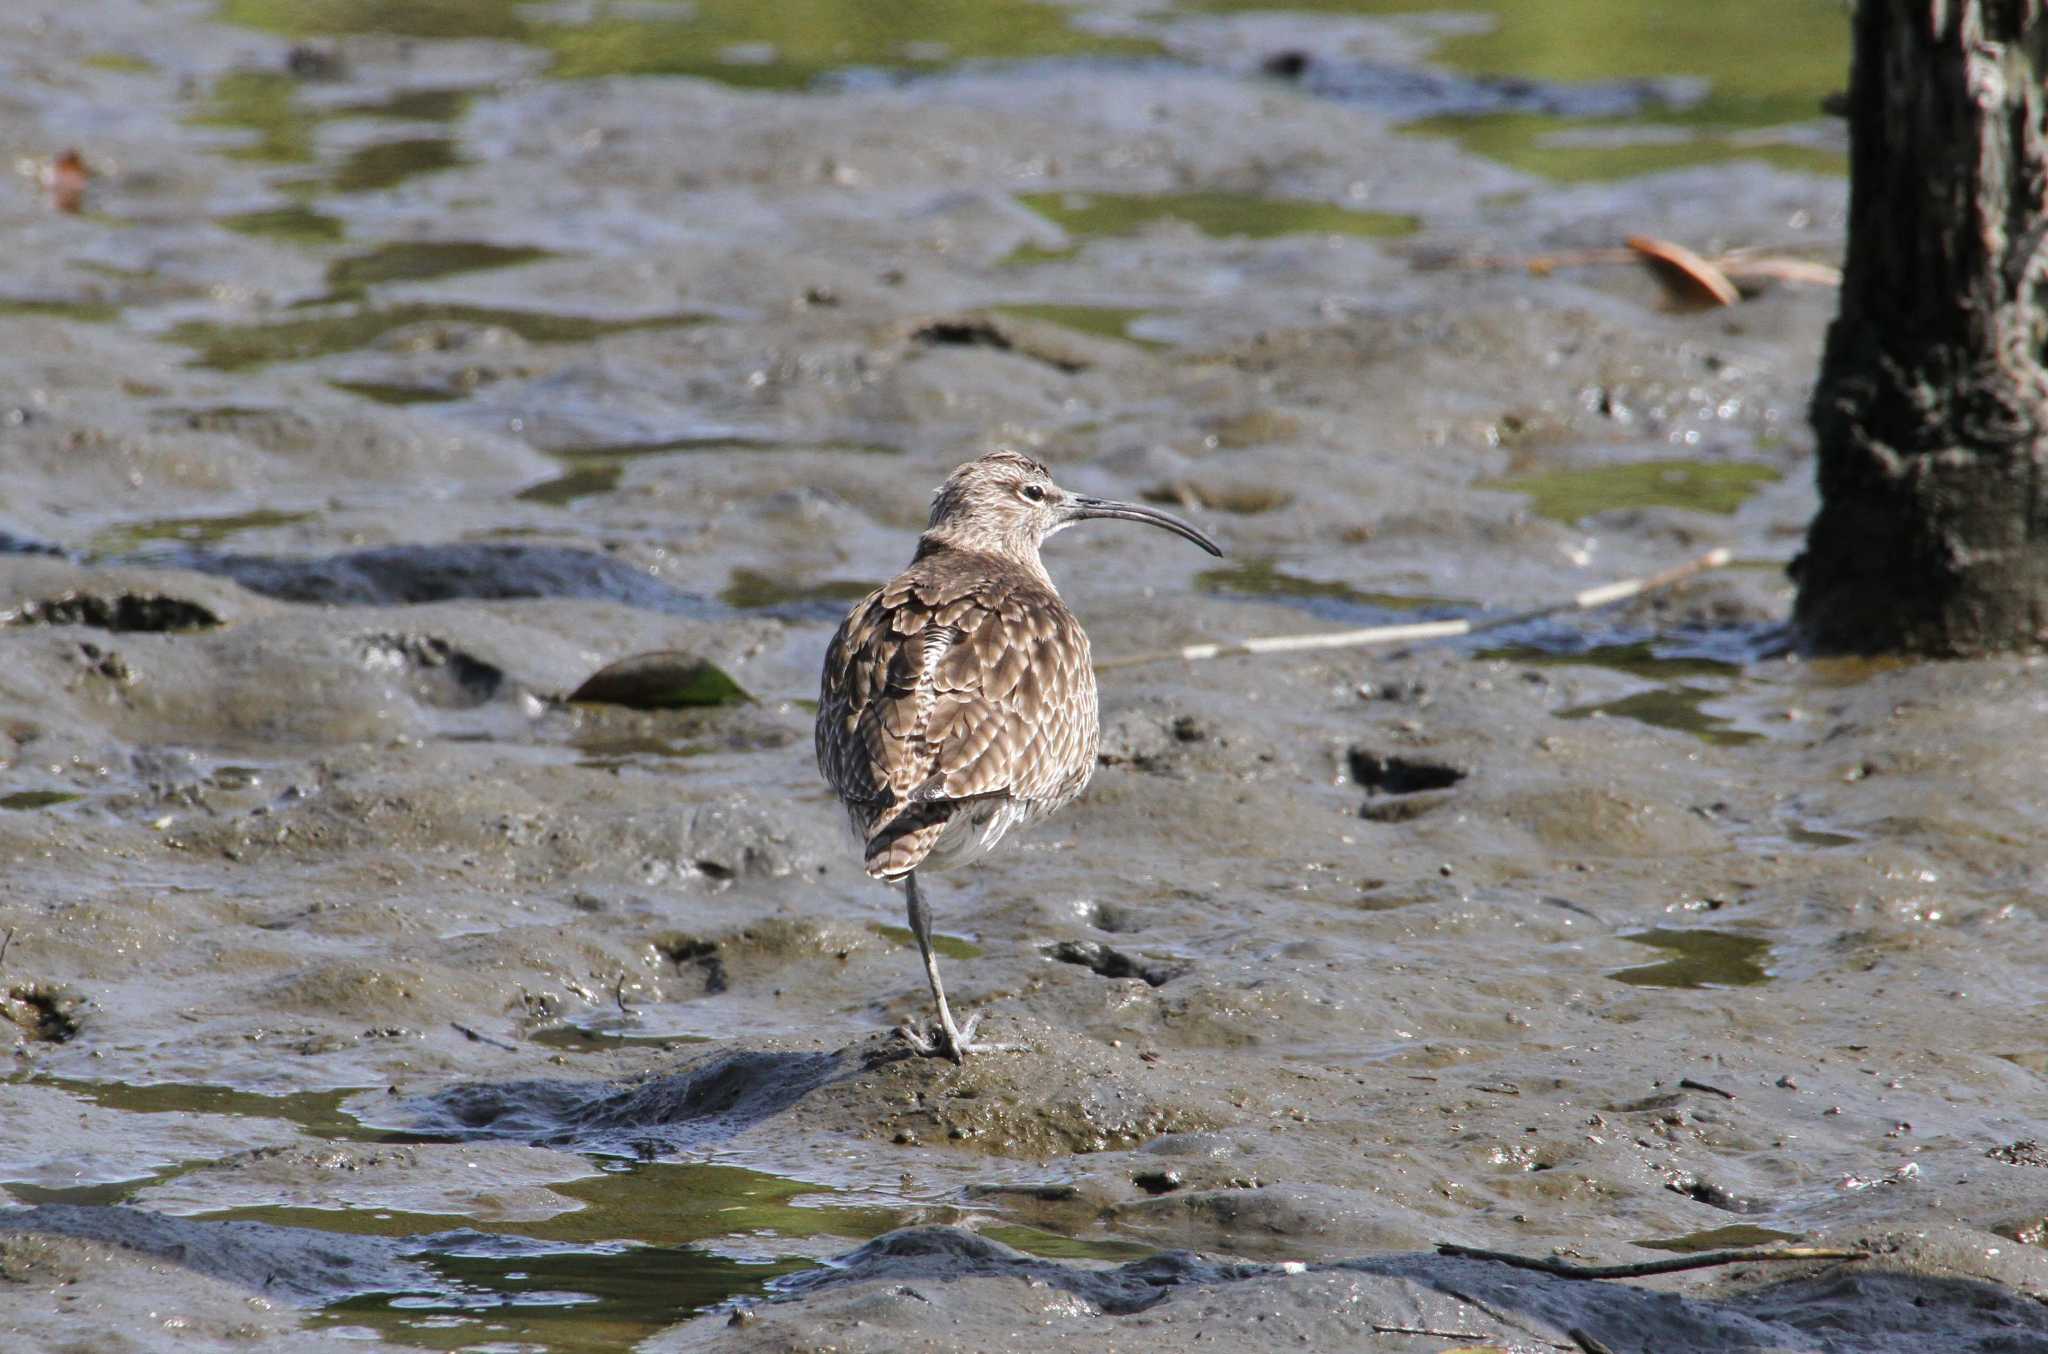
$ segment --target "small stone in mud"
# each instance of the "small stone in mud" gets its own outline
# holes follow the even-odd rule
[[[698,708],[750,702],[749,694],[716,664],[695,655],[666,650],[627,657],[604,667],[583,682],[567,699],[571,702],[614,704],[636,709]]]
[[[1985,1155],[1991,1159],[2015,1165],[2036,1166],[2048,1166],[2048,1149],[2036,1140],[2026,1139],[1988,1149]]]

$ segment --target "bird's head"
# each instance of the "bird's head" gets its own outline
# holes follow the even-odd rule
[[[1102,517],[1145,522],[1179,534],[1215,556],[1223,553],[1220,547],[1196,528],[1173,515],[1141,505],[1074,494],[1055,484],[1045,466],[1014,451],[999,448],[958,467],[936,491],[924,540],[940,545],[1000,555],[1036,566],[1039,547],[1046,538],[1078,522]]]

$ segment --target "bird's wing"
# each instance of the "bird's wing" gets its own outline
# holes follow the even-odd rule
[[[1050,590],[1002,578],[922,575],[914,570],[866,599],[843,624],[827,655],[818,728],[820,768],[870,835],[870,870],[892,876],[914,866],[960,803],[996,798],[1057,799],[1078,786],[1092,763],[1097,722],[1088,639]]]

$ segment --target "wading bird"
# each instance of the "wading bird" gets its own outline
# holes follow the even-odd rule
[[[821,771],[841,799],[864,843],[867,873],[905,887],[910,925],[921,949],[939,1020],[930,1037],[907,1025],[899,1032],[920,1053],[961,1059],[970,1051],[978,1015],[956,1027],[947,1004],[931,942],[929,910],[918,890],[917,871],[961,865],[991,851],[1011,828],[1043,818],[1073,800],[1085,788],[1095,764],[1099,735],[1097,694],[1087,635],[1059,596],[1040,558],[1043,540],[1078,522],[1100,518],[1146,522],[1177,533],[1216,556],[1223,553],[1207,536],[1176,517],[1144,506],[1071,494],[1054,483],[1044,466],[1014,451],[997,450],[955,469],[934,495],[930,518],[909,568],[855,607],[830,642],[822,677],[815,746]]]

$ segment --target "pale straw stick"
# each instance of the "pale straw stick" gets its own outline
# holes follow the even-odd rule
[[[1733,552],[1722,546],[1693,559],[1642,578],[1623,580],[1586,589],[1566,601],[1498,617],[1411,623],[1334,632],[1254,638],[1231,643],[1190,645],[1175,649],[1109,658],[1094,663],[1097,672],[1173,660],[1192,661],[1216,658],[1393,644],[1459,637],[1499,629],[1571,611],[1597,609],[1680,582],[1699,574],[1729,564]]]

